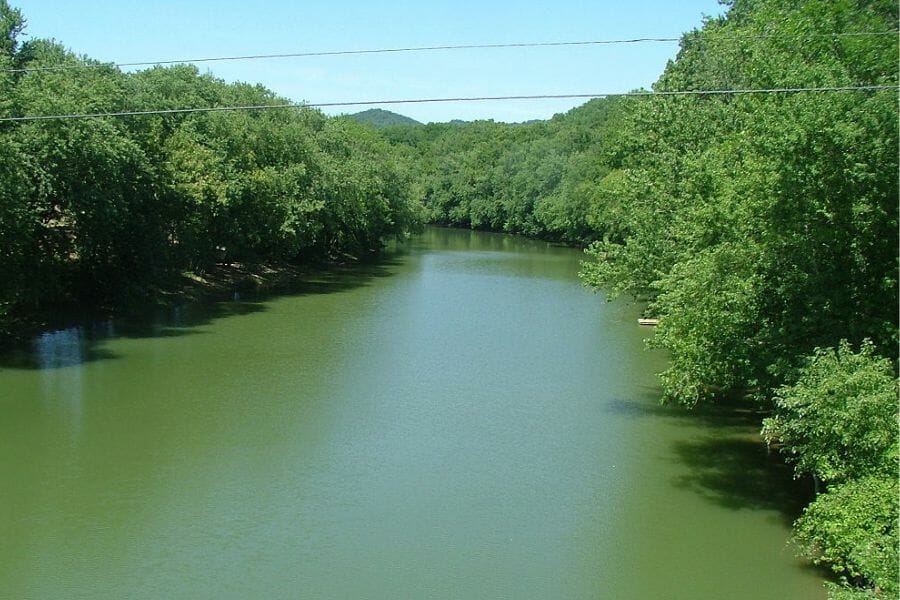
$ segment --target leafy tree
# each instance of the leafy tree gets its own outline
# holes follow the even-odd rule
[[[783,445],[789,460],[794,462],[798,474],[811,474],[826,482],[842,482],[864,474],[897,475],[898,429],[897,409],[898,387],[891,361],[876,356],[874,346],[869,342],[864,343],[858,352],[854,352],[848,343],[842,342],[837,349],[820,349],[808,361],[795,384],[780,388],[776,394],[774,415],[765,421],[764,434],[770,442],[776,441]]]
[[[0,115],[7,115],[11,105],[10,99],[15,75],[9,71],[16,66],[16,57],[18,46],[18,37],[24,29],[25,21],[20,11],[10,7],[6,0],[0,0]]]
[[[834,486],[808,506],[797,523],[796,536],[805,552],[815,563],[829,566],[845,583],[868,591],[856,594],[863,597],[896,598],[899,591],[897,571],[900,558],[898,551],[898,497],[900,490],[895,473],[889,476],[871,475]],[[832,597],[840,598],[850,593],[832,585]]]
[[[821,349],[808,359],[796,382],[780,388],[776,396],[775,414],[765,421],[763,432],[769,442],[780,443],[799,474],[809,474],[832,485],[809,506],[796,524],[796,535],[805,553],[815,562],[827,565],[847,583],[872,589],[875,597],[896,597],[898,590],[898,498],[900,494],[897,477],[900,455],[898,448],[898,385],[892,361],[877,356],[871,343],[866,341],[857,353],[843,341],[837,349]],[[834,587],[833,597],[852,596],[854,592]]]
[[[16,54],[18,47],[18,36],[24,31],[25,25],[25,20],[20,10],[10,6],[7,0],[0,0],[0,56],[4,56],[8,58],[12,57]]]

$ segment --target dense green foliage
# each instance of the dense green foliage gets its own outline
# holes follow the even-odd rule
[[[897,500],[900,490],[895,473],[890,476],[871,476],[855,479],[830,488],[807,507],[797,524],[797,537],[807,554],[817,563],[829,565],[844,581],[875,592],[877,597],[896,598],[899,591],[897,572],[900,559],[897,542],[899,513]]]
[[[402,127],[384,129],[383,134],[396,145],[410,149],[419,177],[420,193],[429,219],[434,223],[528,235],[580,244],[593,240],[607,229],[604,205],[594,184],[609,174],[609,169],[598,160],[599,141],[607,138],[607,127],[621,108],[621,101],[597,99],[549,121],[514,125],[485,121],[469,123],[432,124],[416,128]]]
[[[585,271],[588,282],[652,298],[652,310],[663,319],[656,343],[672,352],[672,366],[664,378],[668,398],[690,404],[750,388],[770,389],[788,377],[799,361],[816,347],[835,346],[842,338],[857,343],[870,337],[879,348],[892,348],[896,343],[897,248],[897,109],[895,92],[848,92],[657,99],[633,103],[619,139],[625,182],[619,189],[624,240],[595,244],[590,251],[596,259]],[[795,35],[859,30],[880,31],[895,28],[895,6],[872,3],[865,13],[849,3],[804,3],[802,10],[783,2],[738,2],[726,18],[710,21],[703,31],[686,37],[678,60],[670,64],[657,86],[659,90],[749,88],[896,83],[896,40],[892,38],[813,38],[798,51]],[[768,35],[734,42],[734,36]]]
[[[820,350],[806,361],[796,382],[777,391],[775,414],[766,420],[763,432],[769,441],[782,444],[798,475],[809,474],[829,484],[827,491],[816,498],[798,521],[798,538],[807,554],[816,562],[827,564],[844,579],[875,588],[895,597],[900,589],[897,578],[898,560],[898,498],[900,494],[897,477],[900,460],[897,416],[898,386],[891,361],[875,356],[872,343],[864,343],[860,351],[855,353],[845,341],[836,349]]]
[[[384,238],[413,229],[421,217],[411,196],[407,168],[390,146],[366,128],[347,120],[331,119],[309,109],[215,112],[5,123],[0,126],[0,303],[3,313],[75,299],[101,303],[141,297],[181,270],[208,270],[218,261],[297,261],[360,255],[379,248]],[[54,41],[35,40],[19,45],[15,37],[25,24],[20,14],[0,1],[0,24],[3,29],[0,64],[28,71],[0,73],[3,116],[107,112],[135,110],[278,104],[286,102],[260,86],[226,84],[189,66],[159,67],[131,74],[72,54]]]
[[[836,349],[818,350],[800,372],[800,378],[792,385],[783,387],[777,393],[775,415],[765,421],[764,433],[770,441],[777,441],[784,445],[799,474],[811,474],[826,482],[844,482],[862,473],[892,476],[898,471],[897,386],[893,366],[889,360],[875,357],[873,345],[867,343],[855,354],[845,341]]]

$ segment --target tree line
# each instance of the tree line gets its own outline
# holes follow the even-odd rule
[[[428,218],[435,223],[530,235],[588,246],[582,276],[586,284],[646,301],[649,315],[660,319],[652,343],[668,351],[671,366],[661,375],[665,400],[689,406],[731,398],[747,398],[769,413],[762,434],[794,465],[797,476],[813,477],[819,492],[796,524],[796,536],[807,557],[832,569],[840,582],[829,589],[833,598],[896,597],[898,593],[898,162],[898,94],[893,90],[598,99],[547,122],[514,125],[488,122],[385,129],[386,138],[409,151],[420,175],[417,184]],[[880,0],[732,0],[725,13],[682,37],[679,53],[654,85],[655,91],[755,89],[897,85],[898,43],[897,32],[897,2]]]
[[[249,112],[213,112],[0,123],[0,327],[18,315],[67,302],[119,304],[147,296],[185,271],[202,272],[223,261],[299,262],[360,255],[379,248],[386,238],[415,229],[421,220],[419,205],[412,196],[408,166],[391,146],[365,127],[306,108]],[[39,39],[19,42],[25,23],[22,13],[0,0],[0,116],[21,116],[281,104],[289,102],[259,85],[227,84],[188,65],[157,67],[132,73],[73,54],[57,42]]]

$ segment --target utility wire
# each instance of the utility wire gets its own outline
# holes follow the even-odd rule
[[[725,95],[780,94],[838,92],[882,91],[889,90],[900,91],[900,85],[868,85],[866,86],[845,86],[714,90],[652,91],[642,91],[618,93],[521,95],[380,100],[310,103],[290,103],[261,105],[223,106],[191,108],[124,111],[47,115],[34,115],[14,117],[0,117],[0,122],[20,122],[50,120],[62,120],[115,117],[242,111],[257,111],[277,109],[326,108],[380,105],[387,105],[514,100],[579,99],[633,97],[719,96]]]
[[[451,45],[350,50],[299,52],[291,53],[212,57],[170,60],[113,63],[114,68],[196,63],[291,58],[377,54],[480,49],[527,48],[577,46],[672,42],[679,42],[682,37],[643,37],[639,38],[583,41],[545,42]],[[19,73],[99,68],[109,66],[109,63],[90,63],[82,64],[10,69],[3,70],[4,72]],[[794,36],[798,39],[811,39],[827,37],[860,37],[898,35],[899,31],[882,31],[878,32],[852,32],[809,34]],[[762,39],[788,37],[770,34],[740,36],[720,36],[725,39]]]

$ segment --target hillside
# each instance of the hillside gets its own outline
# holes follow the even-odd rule
[[[389,111],[381,109],[371,109],[346,116],[362,123],[377,128],[381,128],[402,125],[421,125],[421,123],[408,117]]]

